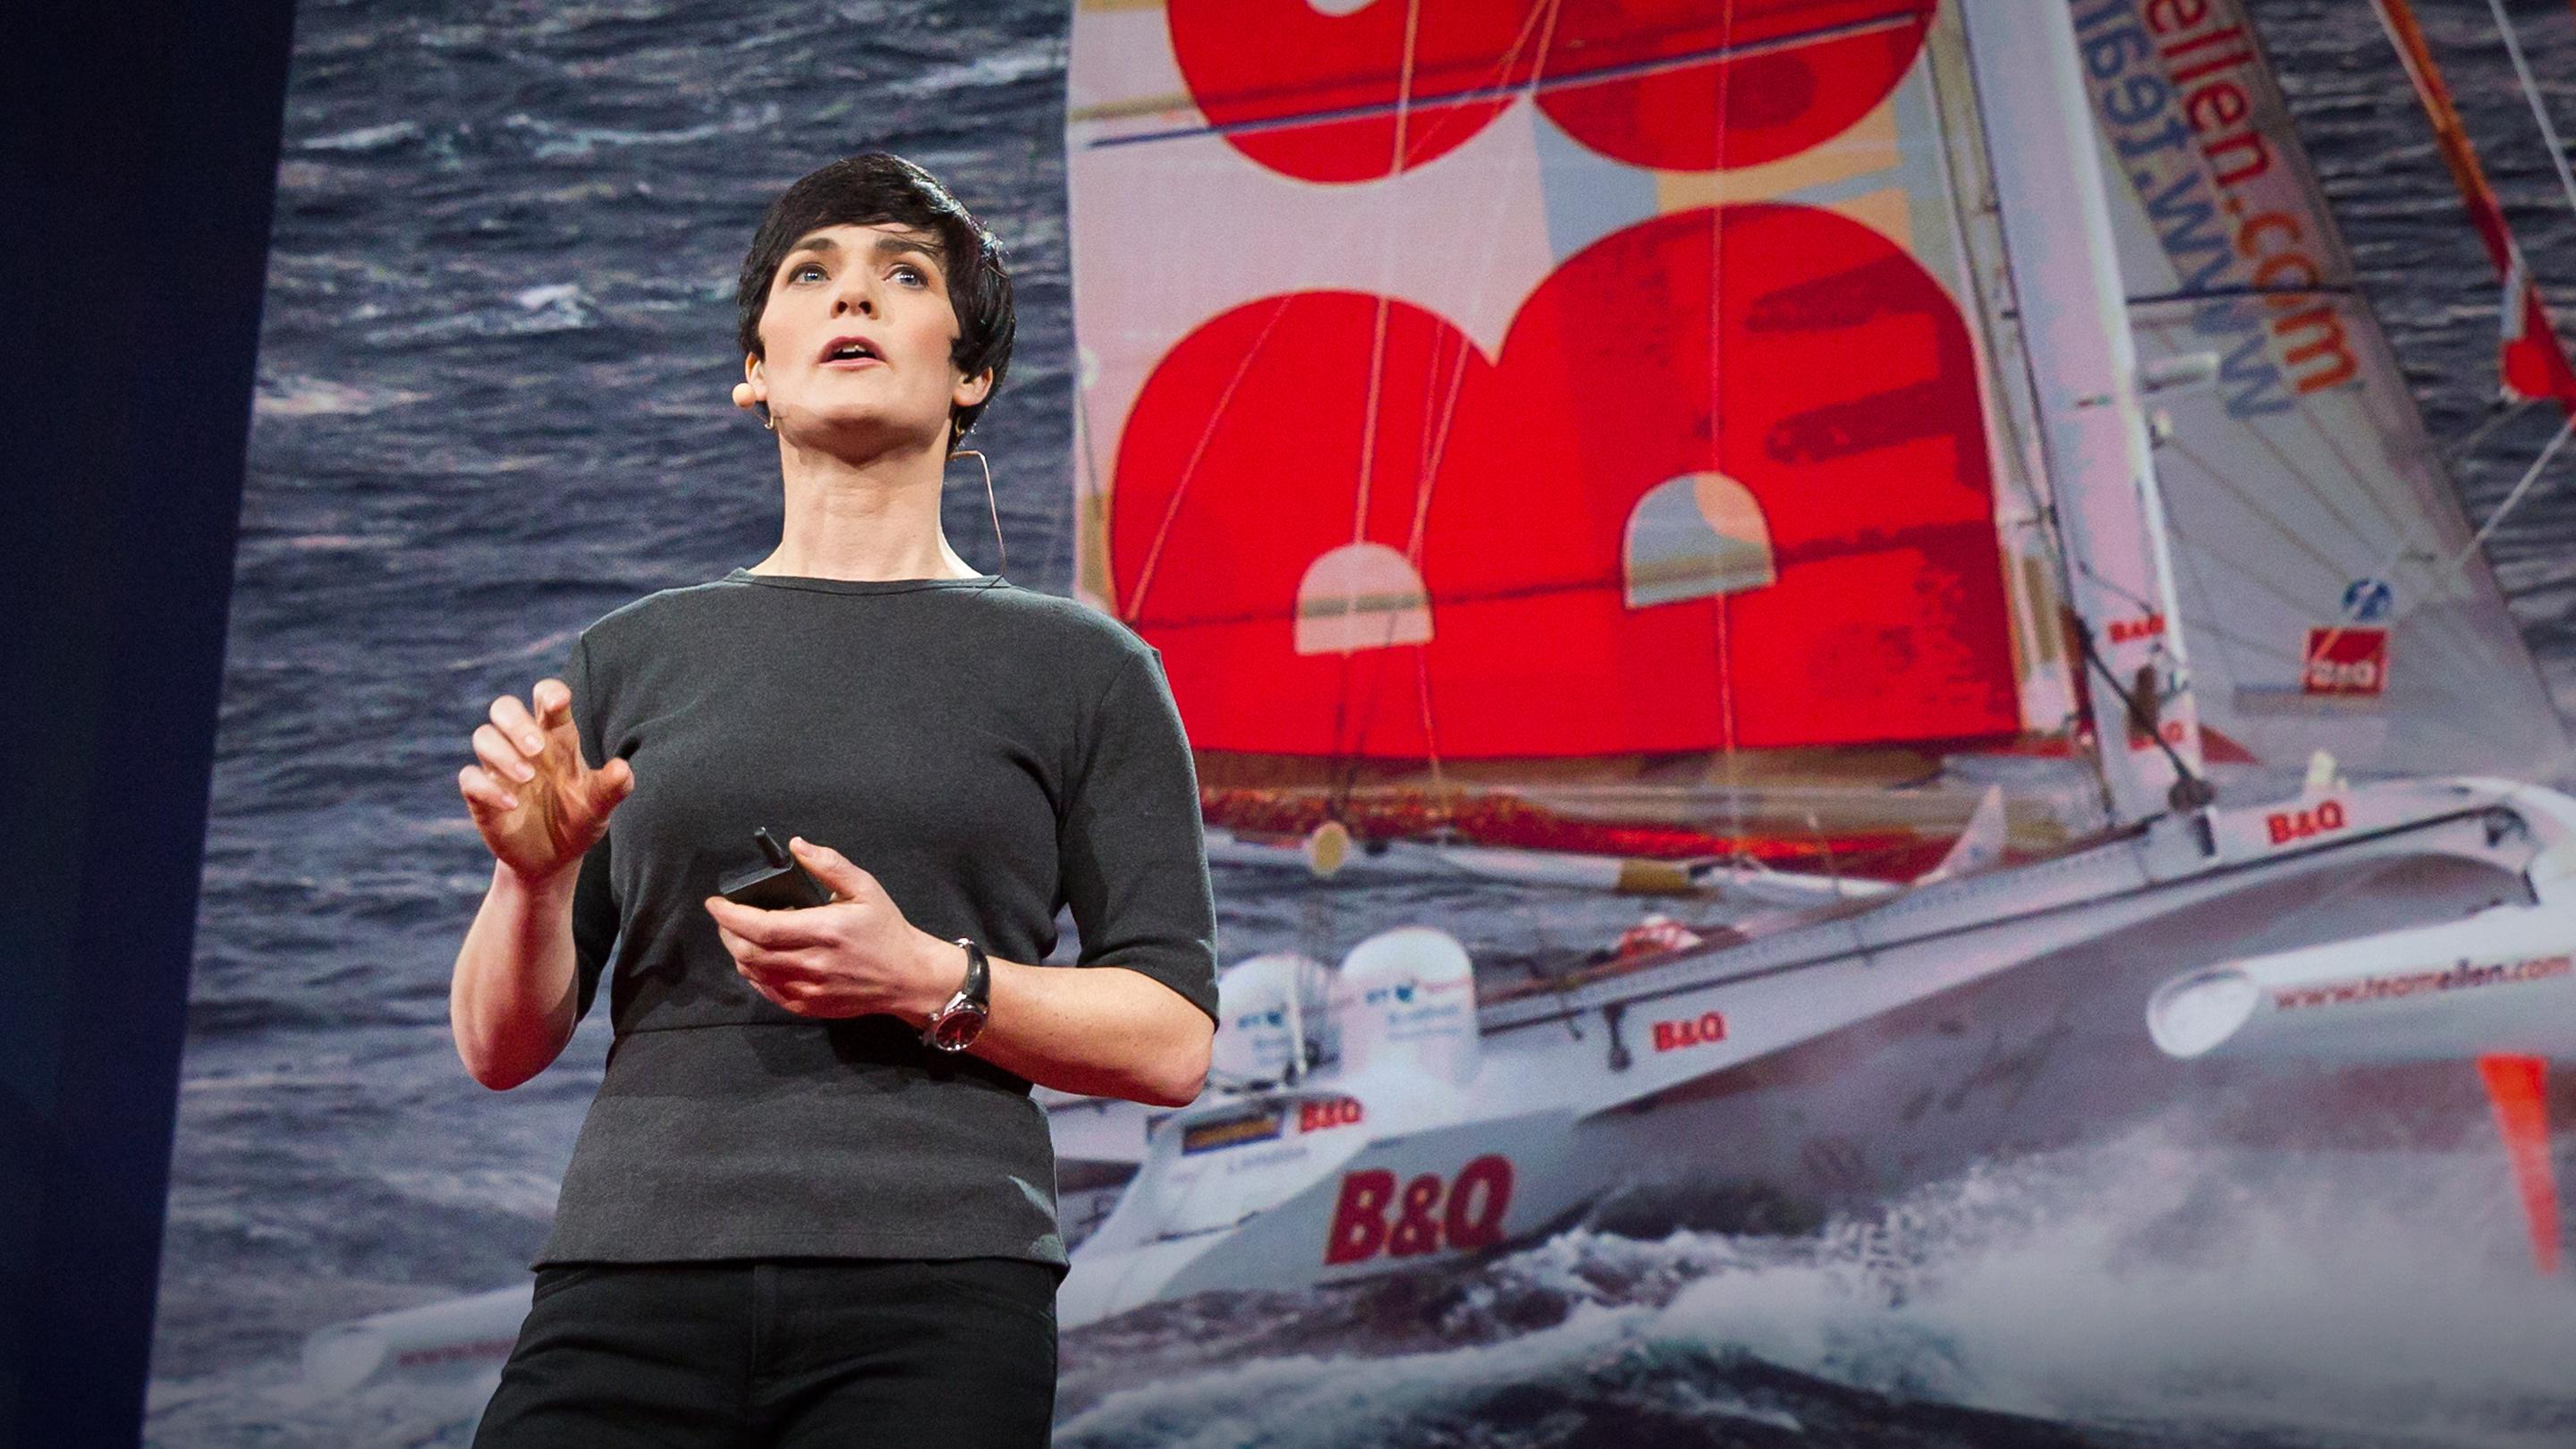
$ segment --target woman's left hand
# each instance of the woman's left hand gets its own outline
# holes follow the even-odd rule
[[[789,843],[795,857],[834,897],[828,905],[800,909],[762,910],[710,895],[705,903],[739,972],[761,995],[793,1014],[817,1018],[843,1018],[885,1012],[915,1023],[928,1017],[958,984],[939,980],[931,958],[940,947],[957,957],[959,981],[964,975],[964,953],[911,925],[874,876],[830,848],[797,838]]]

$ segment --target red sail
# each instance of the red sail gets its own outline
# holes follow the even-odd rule
[[[1255,300],[1213,318],[1171,349],[1147,381],[1123,434],[1108,544],[1119,610],[1157,646],[1200,749],[1383,759],[1565,756],[2010,737],[2020,729],[1975,355],[1956,303],[1916,261],[1873,230],[1813,207],[1743,205],[1672,213],[1613,234],[1570,258],[1525,300],[1495,360],[1442,319],[1405,303],[1339,292]],[[1638,538],[1676,517],[1772,573],[1763,587],[1690,586],[1655,594]],[[1357,593],[1325,559],[1360,551],[1374,598],[1300,647],[1299,628]],[[1379,619],[1388,647],[1354,647]]]

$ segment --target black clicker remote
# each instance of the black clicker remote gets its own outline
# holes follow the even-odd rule
[[[765,910],[799,909],[829,904],[832,895],[800,865],[779,838],[764,826],[752,832],[765,862],[728,874],[720,883],[719,894],[738,904]]]

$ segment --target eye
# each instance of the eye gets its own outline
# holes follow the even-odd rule
[[[828,276],[819,262],[808,261],[795,265],[788,274],[788,280],[793,281],[801,280],[808,272],[818,277]]]
[[[910,263],[899,263],[890,269],[889,276],[899,280],[905,280],[909,285],[926,287],[928,283],[927,274],[920,268]]]

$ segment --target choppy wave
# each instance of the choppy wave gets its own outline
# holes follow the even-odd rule
[[[1821,1442],[1866,1443],[1902,1428],[1909,1444],[2009,1443],[2012,1424],[2053,1423],[2109,1443],[2487,1446],[2532,1449],[2576,1441],[2576,1402],[2565,1369],[2576,1336],[2576,1293],[2534,1271],[2517,1222],[2498,1211],[2501,1154],[2448,1158],[2250,1157],[2194,1144],[2187,1123],[2162,1123],[2097,1146],[1981,1169],[1808,1236],[1781,1239],[1678,1231],[1657,1241],[1578,1230],[1444,1281],[1398,1281],[1323,1292],[1159,1306],[1069,1336],[1062,1444],[1198,1449],[1226,1446],[1593,1442],[1609,1426],[1659,1425],[1642,1443],[1720,1443],[1745,1418],[1798,1426]],[[1997,1416],[1991,1421],[1911,1413],[1925,1407]]]

